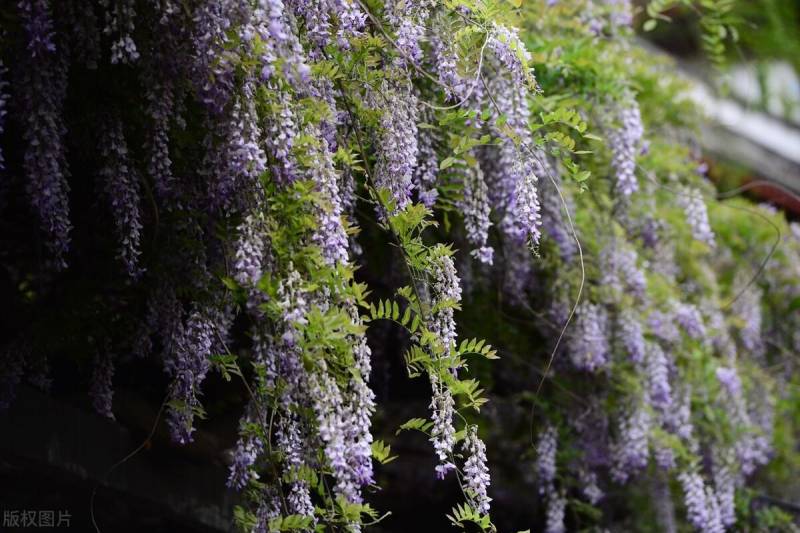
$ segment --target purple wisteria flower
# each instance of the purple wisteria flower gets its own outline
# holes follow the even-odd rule
[[[395,46],[399,53],[397,60],[398,64],[403,65],[409,62],[416,64],[422,59],[422,50],[420,46],[425,32],[425,25],[431,9],[436,4],[431,0],[390,0],[385,3],[385,16],[396,33]]]
[[[435,452],[439,460],[436,471],[437,478],[443,479],[450,470],[454,470],[455,466],[450,459],[452,455],[455,442],[455,429],[453,425],[454,407],[455,403],[450,391],[435,375],[431,374],[430,379],[433,393],[430,408],[432,412],[433,425],[430,439],[433,444]]]
[[[488,233],[491,224],[490,217],[491,209],[488,197],[488,189],[480,165],[465,167],[464,180],[463,199],[461,205],[464,218],[464,224],[468,242],[472,245],[473,249],[470,253],[482,263],[489,265],[493,264],[493,248],[487,245]]]
[[[681,303],[675,303],[673,311],[673,315],[676,321],[691,339],[702,340],[706,338],[706,330],[702,315],[697,307],[693,304]]]
[[[598,484],[598,476],[595,472],[584,467],[579,469],[578,476],[581,493],[591,505],[595,505],[601,501],[604,498],[605,494]]]
[[[563,493],[555,493],[550,495],[547,502],[545,533],[565,533],[566,530],[564,522],[567,500]]]
[[[288,413],[279,420],[276,432],[276,446],[283,457],[285,475],[291,477],[296,475],[297,471],[306,464],[306,444],[302,430],[301,423],[295,415]],[[309,483],[304,480],[298,479],[290,482],[290,489],[286,499],[289,513],[312,517],[314,516],[314,510]]]
[[[543,176],[540,186],[542,225],[544,231],[556,244],[560,252],[561,259],[565,262],[570,262],[577,253],[577,246],[564,211],[565,205],[571,214],[575,209],[571,198],[562,184],[560,177],[549,164],[545,155],[540,152],[539,159],[550,168],[544,169],[539,175]]]
[[[143,270],[139,265],[140,246],[142,226],[140,208],[140,192],[139,175],[130,158],[121,120],[116,118],[105,129],[104,142],[99,146],[102,162],[99,173],[104,191],[108,199],[116,228],[116,232],[120,243],[118,256],[122,261],[129,276],[133,278],[139,277]]]
[[[667,356],[657,343],[647,343],[645,369],[648,386],[647,388],[650,404],[656,409],[663,412],[670,408],[672,404],[672,391],[669,379],[669,372]]]
[[[675,323],[673,312],[665,312],[658,310],[653,310],[648,317],[648,326],[652,334],[665,342],[672,344],[679,342],[681,338],[680,332]]]
[[[459,102],[467,98],[471,91],[476,89],[479,81],[465,79],[459,71],[458,66],[459,58],[451,41],[453,37],[448,34],[448,29],[443,26],[436,26],[430,40],[431,48],[433,53],[434,65],[439,81],[442,86],[448,101]]]
[[[647,466],[649,455],[649,436],[654,422],[648,409],[642,402],[620,417],[618,438],[613,450],[611,475],[614,480],[620,483],[624,483],[632,476],[642,469]]]
[[[165,369],[174,380],[170,393],[171,405],[168,411],[168,423],[173,438],[177,443],[185,444],[193,440],[193,423],[195,412],[200,406],[199,398],[201,385],[210,367],[210,356],[218,333],[218,327],[214,311],[209,308],[195,307],[183,326],[179,331],[173,347],[173,353],[165,360]]]
[[[607,334],[607,326],[608,318],[606,310],[601,306],[583,301],[576,312],[575,328],[569,340],[568,349],[570,358],[577,369],[593,372],[605,367],[609,359],[609,344]]]
[[[24,158],[24,168],[27,180],[26,188],[34,209],[37,214],[56,268],[66,268],[65,256],[69,248],[72,225],[69,217],[68,182],[64,138],[66,131],[62,116],[62,107],[67,85],[67,52],[63,43],[56,44],[49,2],[45,0],[21,0],[18,5],[27,43],[23,64],[22,85],[26,89],[20,93],[22,116],[24,120],[23,137],[27,145]]]
[[[416,189],[419,201],[429,208],[433,208],[438,195],[438,191],[436,187],[438,174],[438,156],[434,144],[435,140],[433,131],[428,128],[418,128],[418,157],[417,164],[412,177],[414,189]]]
[[[765,345],[762,335],[762,315],[761,302],[762,298],[761,289],[756,286],[751,286],[744,291],[732,305],[733,314],[739,319],[738,336],[742,346],[748,353],[758,358],[764,357]],[[742,276],[736,276],[734,286],[739,287],[746,282]]]
[[[699,531],[703,533],[724,533],[725,529],[722,524],[719,505],[712,489],[706,485],[701,475],[695,471],[690,470],[678,473],[678,479],[683,489],[685,502],[687,510],[687,517],[690,523]]]
[[[535,468],[539,490],[540,494],[553,494],[555,490],[554,485],[556,474],[556,458],[558,442],[558,434],[555,426],[548,424],[540,433],[536,446],[536,455]]]
[[[233,460],[230,466],[227,486],[239,490],[244,489],[250,482],[259,479],[254,467],[259,455],[264,451],[264,442],[251,426],[257,422],[255,400],[251,400],[247,408],[247,414],[240,419],[240,435],[233,454]]]
[[[535,171],[542,166],[537,164],[529,123],[530,111],[527,99],[528,89],[522,82],[509,75],[499,75],[491,81],[489,89],[492,93],[498,109],[494,110],[491,125],[503,142],[497,147],[485,150],[481,164],[489,185],[489,196],[493,209],[500,218],[498,226],[502,233],[516,244],[528,242],[536,246],[540,238],[541,215],[538,194],[538,178]],[[498,112],[507,117],[506,123],[501,126]]]
[[[8,75],[8,70],[0,59],[0,135],[4,134],[5,123],[9,96],[7,90],[9,83],[6,79]],[[5,169],[5,161],[3,155],[2,147],[0,147],[0,173]]]
[[[243,84],[240,95],[235,98],[231,111],[226,120],[224,137],[220,146],[211,147],[212,154],[208,198],[212,207],[228,211],[244,205],[246,196],[253,196],[260,186],[260,177],[267,167],[266,155],[261,146],[261,131],[258,125],[258,118],[255,107],[254,88],[252,80]]]
[[[519,38],[519,33],[517,28],[511,28],[501,25],[496,25],[489,39],[488,47],[493,53],[502,67],[510,74],[517,85],[523,84],[529,78],[528,65],[531,57],[525,46]]]
[[[688,224],[694,239],[704,243],[711,247],[716,245],[715,237],[713,231],[710,226],[706,204],[699,190],[691,187],[682,187],[677,194],[677,200],[679,205],[683,210]]]
[[[275,116],[271,117],[266,129],[267,137],[267,147],[273,161],[272,170],[273,176],[277,183],[286,185],[294,182],[297,178],[296,164],[292,151],[298,132],[297,120],[292,109],[290,95],[281,90],[278,95],[277,110]]]
[[[630,309],[625,309],[620,314],[617,321],[618,327],[617,334],[630,360],[635,363],[639,363],[644,360],[645,352],[645,341],[643,333],[643,329],[638,317],[634,311]]]
[[[111,49],[111,64],[137,62],[140,55],[132,36],[135,29],[135,0],[114,0],[112,9],[106,9],[106,24],[103,30],[104,34],[113,36],[113,41]],[[108,0],[100,2],[107,8]]]
[[[443,348],[442,358],[449,358],[455,348],[457,335],[454,314],[454,308],[458,307],[461,301],[462,292],[460,285],[460,281],[451,256],[441,252],[433,259],[430,267],[431,282],[430,286],[433,298],[432,307],[436,310],[430,320],[429,328],[436,336]]]
[[[742,385],[736,368],[733,368],[720,366],[716,369],[715,374],[720,384],[731,397],[741,397],[742,389]]]
[[[477,435],[477,426],[472,425],[468,427],[463,446],[467,457],[464,467],[464,479],[466,483],[466,491],[475,509],[482,514],[489,514],[491,498],[487,495],[487,489],[490,484],[490,477],[489,470],[486,464],[486,448],[483,442]]]
[[[313,236],[313,241],[321,247],[324,259],[329,265],[348,262],[348,238],[342,222],[343,209],[340,200],[337,171],[334,166],[332,154],[328,148],[328,144],[317,127],[309,127],[305,133],[309,137],[313,139],[319,139],[319,145],[314,144],[309,147],[309,156],[315,164],[308,171],[321,201],[316,208],[318,224]]]
[[[413,174],[417,163],[418,153],[418,132],[417,128],[418,108],[417,100],[410,87],[404,86],[389,87],[388,85],[383,87],[379,94],[372,94],[373,105],[382,111],[380,141],[377,146],[379,155],[375,171],[375,181],[378,189],[387,189],[397,209],[402,210],[410,201],[410,197],[413,186]]]
[[[628,292],[640,300],[644,300],[647,286],[645,274],[639,267],[637,263],[638,256],[634,248],[621,247],[620,243],[614,243],[603,248],[601,255],[602,268],[603,272],[601,282],[618,293]]]
[[[635,173],[636,167],[636,158],[638,154],[641,141],[644,132],[638,105],[632,95],[618,111],[619,127],[612,130],[608,135],[608,139],[612,154],[612,167],[616,175],[615,192],[623,196],[629,196],[638,190],[639,186]]]
[[[89,389],[89,394],[92,400],[92,405],[97,413],[112,420],[115,419],[112,409],[114,364],[113,356],[109,349],[109,345],[105,345],[102,353],[97,353],[94,358],[93,365],[93,371]]]

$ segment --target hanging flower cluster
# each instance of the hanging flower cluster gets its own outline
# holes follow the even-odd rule
[[[653,479],[662,481],[659,516],[672,516],[672,497],[684,500],[682,522],[701,532],[733,531],[744,518],[736,500],[772,457],[794,457],[784,441],[797,430],[786,392],[798,386],[793,367],[772,373],[783,353],[800,347],[796,302],[800,295],[800,229],[769,208],[757,211],[781,232],[781,251],[768,249],[773,237],[733,204],[713,202],[685,139],[687,118],[664,113],[661,103],[677,94],[670,77],[630,45],[632,5],[622,0],[439,3],[392,0],[80,1],[22,0],[0,7],[0,20],[11,21],[0,36],[0,207],[8,209],[9,249],[0,254],[19,315],[30,319],[0,353],[0,407],[7,407],[22,379],[45,385],[53,345],[96,354],[87,371],[91,407],[113,420],[114,385],[129,378],[126,367],[153,358],[168,378],[164,413],[173,441],[184,445],[198,439],[217,402],[206,402],[212,373],[219,372],[239,400],[238,435],[229,455],[228,486],[243,496],[235,517],[243,531],[359,531],[380,519],[369,502],[393,456],[380,436],[396,434],[375,394],[374,363],[398,356],[410,378],[424,378],[424,399],[412,403],[426,418],[412,418],[399,429],[420,431],[435,465],[427,474],[461,489],[449,522],[464,529],[513,530],[503,481],[512,476],[523,485],[540,529],[553,533],[592,527],[626,528],[609,522],[645,510],[622,508]],[[518,405],[532,405],[532,438],[519,438]],[[75,297],[59,321],[47,306]],[[508,401],[509,409],[482,410],[488,400]],[[495,337],[503,349],[494,349],[472,333]],[[763,273],[747,267],[764,253]],[[8,201],[18,191],[28,199],[20,206]],[[104,96],[86,103],[87,86]],[[389,342],[383,328],[403,337]]]

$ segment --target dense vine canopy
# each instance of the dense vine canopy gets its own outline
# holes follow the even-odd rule
[[[756,488],[780,487],[799,460],[795,445],[800,405],[793,357],[800,349],[800,228],[769,207],[717,197],[695,142],[697,113],[668,64],[633,46],[632,9],[626,0],[434,1],[375,0],[21,0],[1,6],[0,100],[3,297],[11,309],[4,327],[0,402],[7,408],[21,379],[50,388],[49,368],[70,363],[86,379],[93,408],[112,420],[115,369],[157,364],[167,378],[165,415],[175,442],[192,442],[199,419],[215,414],[205,407],[205,378],[214,371],[247,391],[227,485],[243,496],[234,519],[245,531],[361,531],[389,510],[368,503],[384,482],[373,462],[390,463],[395,431],[370,385],[373,364],[401,354],[407,378],[425,381],[429,411],[398,428],[426,435],[435,464],[429,475],[457,481],[462,490],[446,519],[457,526],[488,531],[609,529],[675,531],[676,524],[705,532],[791,526],[784,515],[771,508],[754,517],[748,502]],[[492,512],[492,496],[511,489],[525,496],[539,522],[532,524]],[[709,51],[716,53],[729,2],[699,2]]]

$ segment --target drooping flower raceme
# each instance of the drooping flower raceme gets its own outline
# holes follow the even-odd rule
[[[629,196],[638,190],[639,185],[635,175],[636,161],[642,136],[644,132],[638,105],[633,97],[630,97],[624,106],[618,112],[619,127],[615,128],[609,133],[608,138],[612,153],[612,166],[616,176],[615,189],[616,193],[625,196]]]
[[[491,499],[486,492],[490,482],[489,470],[486,464],[486,448],[483,442],[477,435],[477,427],[473,425],[468,427],[464,443],[464,451],[467,456],[464,467],[464,475],[468,495],[474,504],[474,508],[481,514],[488,514],[490,509],[490,503]]]
[[[661,411],[667,410],[672,405],[672,392],[668,373],[669,371],[667,357],[665,353],[657,343],[647,343],[645,371],[647,378],[649,399],[652,406]]]
[[[682,187],[677,193],[677,201],[685,213],[686,219],[694,239],[704,243],[713,248],[716,243],[714,233],[709,224],[707,208],[702,196],[699,190],[691,187]]]
[[[647,465],[649,454],[649,437],[653,421],[650,413],[644,404],[640,402],[621,417],[619,423],[619,436],[613,451],[613,464],[611,474],[613,479],[618,482],[623,483]]]
[[[105,130],[105,138],[100,147],[100,153],[103,161],[99,172],[105,194],[108,198],[120,243],[118,256],[125,265],[128,275],[136,279],[143,271],[139,265],[140,245],[142,227],[140,211],[140,193],[139,176],[130,159],[120,120],[115,118]]]
[[[718,502],[711,488],[707,487],[702,477],[698,472],[690,470],[679,473],[678,478],[684,491],[684,498],[687,510],[687,517],[692,525],[699,531],[703,533],[724,533],[724,528],[722,524]]]
[[[92,404],[96,412],[112,420],[115,419],[112,409],[114,364],[113,359],[113,355],[110,351],[108,346],[105,346],[101,354],[99,351],[95,356],[93,363],[93,369],[89,392],[92,399]]]
[[[634,311],[630,309],[625,309],[620,314],[618,318],[617,334],[628,356],[632,362],[637,363],[644,361],[645,351],[645,343],[642,326]]]
[[[24,89],[20,94],[24,120],[23,137],[27,145],[24,158],[24,165],[27,181],[26,188],[38,217],[56,268],[66,268],[65,256],[69,247],[72,226],[69,217],[69,208],[66,158],[64,140],[66,131],[62,115],[62,108],[67,82],[67,56],[64,44],[55,40],[49,0],[21,0],[18,4],[27,42],[22,78]]]
[[[577,369],[593,372],[606,366],[609,356],[609,346],[607,334],[607,324],[608,320],[607,313],[603,307],[585,301],[579,307],[576,313],[576,323],[568,344],[570,358]]]
[[[9,96],[7,92],[7,88],[9,84],[7,80],[8,70],[0,59],[0,135],[4,134],[5,123],[7,111],[7,103]],[[5,169],[5,163],[2,148],[0,148],[0,173]]]
[[[491,209],[488,197],[488,190],[480,165],[476,165],[465,168],[464,177],[464,195],[462,203],[464,218],[464,224],[467,235],[467,239],[474,248],[470,253],[482,263],[492,265],[494,249],[487,245],[488,232],[491,225],[490,216]]]
[[[567,501],[565,496],[561,493],[554,493],[548,498],[546,516],[545,533],[565,533],[566,529],[564,523]]]
[[[113,0],[113,8],[106,11],[106,24],[103,31],[106,35],[113,35],[114,41],[111,48],[111,62],[115,64],[118,63],[131,63],[136,61],[139,57],[139,53],[132,37],[135,27],[135,0]],[[101,2],[107,5],[108,0]]]
[[[540,494],[553,494],[554,490],[554,483],[556,475],[556,464],[557,442],[558,435],[556,426],[551,425],[547,425],[540,435],[536,445],[536,458],[535,467],[539,488]]]
[[[375,185],[380,189],[388,189],[397,209],[402,209],[409,203],[413,182],[413,173],[417,163],[418,147],[417,116],[418,112],[416,99],[410,87],[404,86],[390,87],[386,86],[377,94],[373,94],[372,98],[377,108],[382,110],[380,142],[378,146],[380,155],[375,170]]]

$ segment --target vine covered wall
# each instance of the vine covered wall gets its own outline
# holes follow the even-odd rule
[[[173,442],[190,446],[201,426],[218,418],[238,420],[227,485],[241,497],[234,521],[244,531],[392,531],[392,484],[396,433],[418,433],[432,462],[424,475],[451,489],[440,527],[412,517],[421,527],[492,531],[794,531],[790,515],[777,507],[751,505],[759,495],[797,494],[799,413],[795,360],[800,348],[800,227],[769,206],[716,191],[697,144],[698,111],[670,63],[634,46],[634,7],[622,0],[442,1],[346,0],[21,0],[0,6],[0,256],[4,312],[0,376],[0,407],[9,408],[22,381],[71,399],[79,389],[99,415],[114,419],[114,385],[124,382],[159,400]],[[710,58],[721,63],[731,1],[696,5]],[[394,397],[398,374],[420,409],[401,422]],[[638,13],[648,27],[665,23],[663,0]]]

